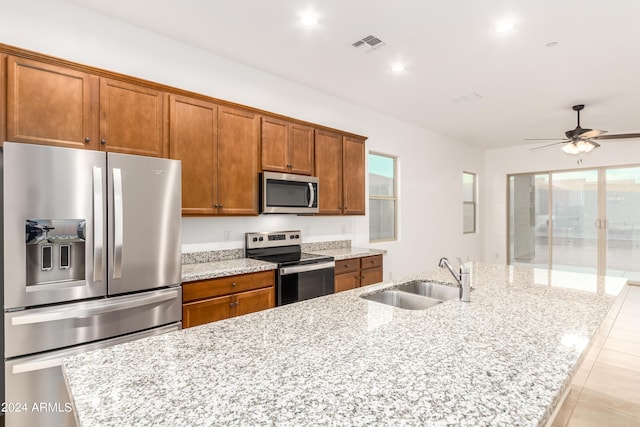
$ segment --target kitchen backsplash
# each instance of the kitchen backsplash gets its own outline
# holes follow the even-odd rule
[[[213,250],[209,251],[191,252],[182,254],[182,264],[191,264],[204,263],[229,260],[243,258],[245,257],[244,248],[234,248],[236,249]],[[351,247],[351,240],[340,240],[336,241],[302,243],[302,251],[307,252],[336,249],[349,248]]]

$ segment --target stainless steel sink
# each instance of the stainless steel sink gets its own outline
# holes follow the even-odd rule
[[[407,292],[394,290],[388,290],[380,292],[361,296],[362,298],[400,308],[412,310],[423,310],[442,303],[442,301],[435,299]]]
[[[415,281],[400,286],[394,289],[402,291],[420,295],[442,301],[457,299],[460,297],[460,288],[445,285],[437,283],[422,281]]]
[[[416,281],[404,284],[395,288],[371,294],[362,295],[361,298],[389,305],[400,308],[412,310],[423,310],[434,306],[446,301],[460,298],[460,288],[424,281]]]

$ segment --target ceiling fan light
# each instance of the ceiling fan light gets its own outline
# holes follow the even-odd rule
[[[563,151],[568,154],[572,155],[576,155],[580,153],[580,152],[576,146],[575,147],[574,143],[567,143],[562,147],[562,151]]]

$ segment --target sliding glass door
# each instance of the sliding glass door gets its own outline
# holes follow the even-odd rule
[[[625,167],[513,175],[509,177],[509,263],[515,265],[527,265],[551,269],[618,276],[640,281],[640,167]]]
[[[551,174],[552,207],[551,234],[552,238],[551,261],[551,269],[575,271],[596,274],[598,259],[598,230],[595,223],[598,218],[598,170],[589,170],[588,171],[560,172]]]
[[[606,228],[606,275],[627,277],[631,280],[640,281],[640,167],[632,168],[612,168],[606,170],[606,222],[601,222],[600,226]]]

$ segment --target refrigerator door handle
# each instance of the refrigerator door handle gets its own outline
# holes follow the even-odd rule
[[[98,282],[102,280],[103,262],[104,234],[103,197],[103,191],[102,168],[95,166],[93,168],[93,199],[94,243],[94,261],[93,259],[94,268],[93,281]]]
[[[12,326],[32,324],[63,320],[78,318],[86,318],[99,315],[139,307],[169,300],[179,298],[179,288],[172,291],[148,296],[142,298],[138,297],[127,297],[123,300],[113,302],[99,303],[89,307],[74,307],[66,308],[33,314],[28,314],[12,317],[11,322]]]
[[[122,276],[122,261],[123,239],[123,210],[122,177],[120,168],[113,168],[113,186],[114,220],[114,250],[113,273],[113,279],[120,279]]]

